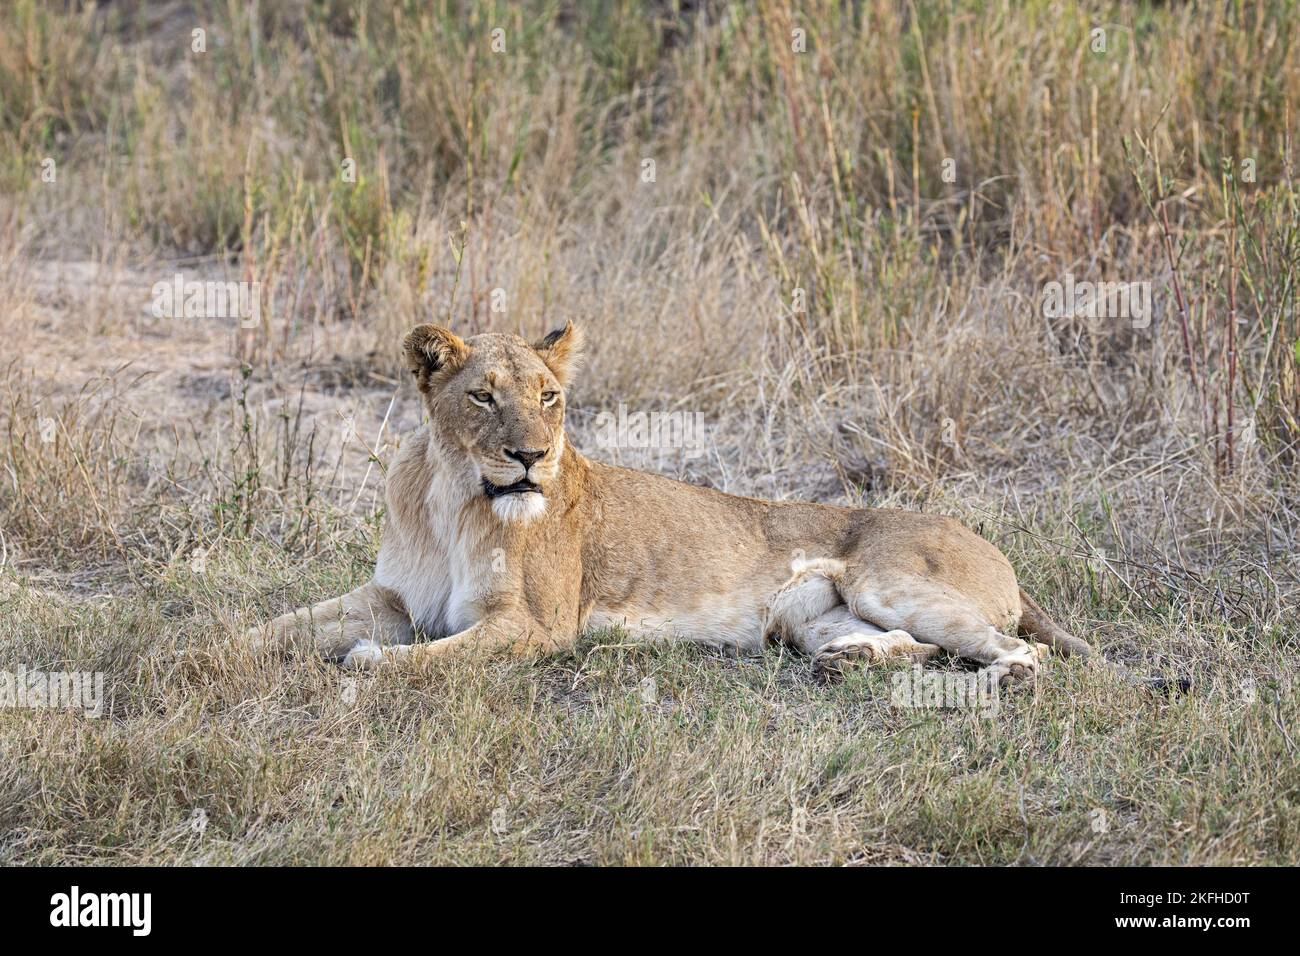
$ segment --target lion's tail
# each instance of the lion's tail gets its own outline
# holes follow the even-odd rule
[[[1048,645],[1063,658],[1075,655],[1100,662],[1126,681],[1133,685],[1166,692],[1172,691],[1187,692],[1192,684],[1188,678],[1169,679],[1138,677],[1121,664],[1106,659],[1085,641],[1069,633],[1055,623],[1037,603],[1022,588],[1019,593],[1022,606],[1022,611],[1018,629],[1019,634]]]
[[[1021,588],[1019,592],[1022,610],[1018,628],[1019,634],[1048,645],[1062,657],[1066,658],[1075,655],[1085,658],[1095,656],[1094,649],[1085,641],[1069,633],[1055,623],[1037,603]]]

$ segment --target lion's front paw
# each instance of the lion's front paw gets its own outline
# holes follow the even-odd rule
[[[363,639],[355,644],[346,655],[342,663],[344,668],[358,670],[367,670],[376,668],[384,659],[384,649],[375,641],[368,639]]]
[[[259,656],[267,652],[269,645],[267,630],[266,626],[255,626],[245,631],[239,639],[239,646],[254,656]]]
[[[371,639],[364,639],[357,642],[345,657],[342,663],[344,668],[356,670],[373,670],[386,661],[394,661],[403,657],[409,650],[409,645],[392,645],[386,647]]]

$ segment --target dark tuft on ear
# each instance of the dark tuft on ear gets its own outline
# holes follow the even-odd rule
[[[443,372],[453,373],[463,365],[469,354],[469,346],[448,329],[430,324],[424,324],[414,328],[404,339],[404,350],[407,366],[414,376],[421,393],[430,390],[434,376]]]
[[[563,328],[553,331],[538,342],[534,343],[533,347],[562,386],[566,387],[580,364],[583,341],[582,331],[570,320]]]

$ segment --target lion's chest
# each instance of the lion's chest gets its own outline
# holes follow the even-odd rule
[[[494,582],[501,576],[494,573],[494,555],[484,536],[456,528],[453,522],[440,525],[435,522],[420,530],[405,529],[391,541],[386,538],[376,565],[375,578],[377,583],[397,593],[416,627],[428,637],[442,637],[461,632],[476,623],[483,599],[492,592]]]

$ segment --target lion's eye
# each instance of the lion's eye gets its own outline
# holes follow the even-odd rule
[[[554,405],[558,399],[559,393],[555,391],[549,391],[542,393],[541,399],[543,407],[550,407]]]
[[[489,392],[483,391],[473,392],[468,393],[470,398],[474,403],[484,407],[488,407],[494,403],[493,395]]]

